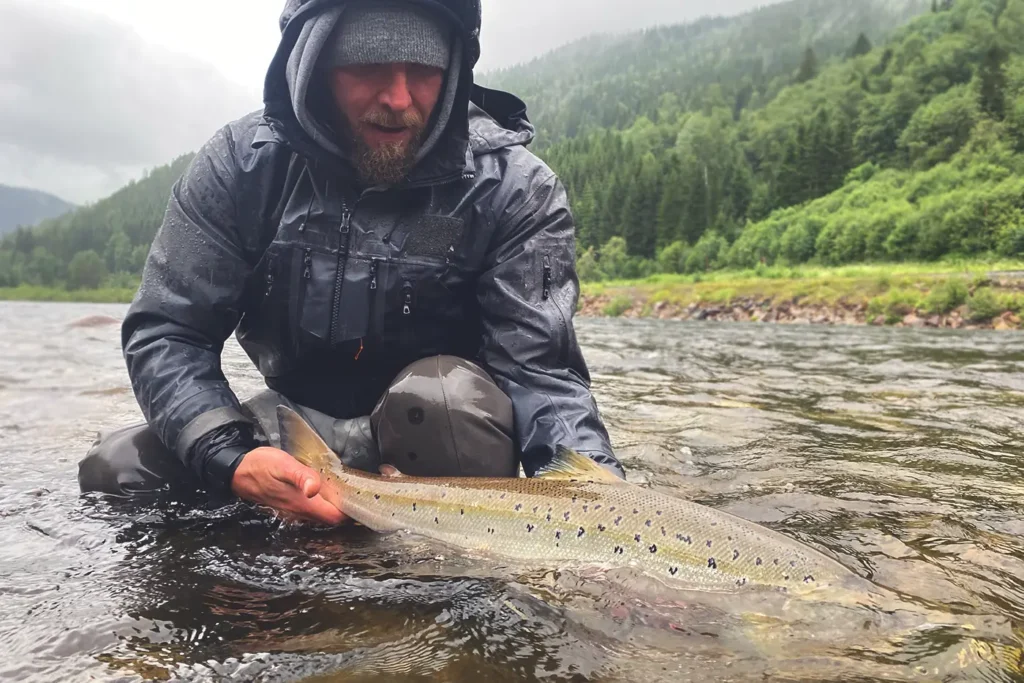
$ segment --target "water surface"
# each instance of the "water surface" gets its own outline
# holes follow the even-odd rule
[[[78,495],[77,464],[97,434],[141,419],[123,367],[117,325],[77,328],[69,325],[88,315],[123,316],[124,306],[0,304],[0,642],[1,680],[318,680],[578,681],[735,680],[1015,680],[1020,650],[1015,621],[1024,614],[1024,486],[1019,460],[1024,451],[1024,336],[1012,333],[582,320],[578,329],[612,438],[634,481],[762,523],[820,549],[905,602],[897,614],[807,608],[762,600],[688,596],[660,604],[638,599],[627,590],[556,571],[519,575],[407,539],[381,538],[360,529],[322,530],[285,526],[244,505],[125,505]],[[232,341],[223,364],[235,390],[243,397],[262,388],[259,376]],[[923,627],[914,611],[932,616]]]

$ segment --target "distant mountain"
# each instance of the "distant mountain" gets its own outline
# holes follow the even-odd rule
[[[13,187],[0,184],[0,236],[13,231],[20,226],[31,226],[47,219],[56,217],[74,209],[75,205],[47,193],[35,190]]]

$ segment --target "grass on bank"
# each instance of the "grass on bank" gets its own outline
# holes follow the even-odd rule
[[[990,320],[1008,311],[1024,315],[1024,262],[1013,261],[996,262],[879,264],[838,267],[766,267],[743,271],[723,271],[693,275],[656,275],[642,280],[583,283],[583,299],[608,300],[600,311],[607,316],[620,316],[640,302],[647,313],[655,302],[684,307],[693,303],[704,305],[728,305],[738,300],[754,299],[776,303],[795,301],[807,306],[867,305],[869,317],[884,316],[890,324],[911,313],[941,316],[964,306],[965,317],[974,322]],[[1016,286],[1001,287],[996,284],[1002,279],[1011,279]],[[1006,277],[1015,272],[1018,279]]]
[[[130,303],[136,292],[136,288],[106,288],[69,290],[61,288],[26,285],[12,288],[0,288],[0,301],[31,301],[54,302],[109,303]]]

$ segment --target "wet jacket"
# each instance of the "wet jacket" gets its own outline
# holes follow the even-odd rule
[[[283,41],[267,77],[264,109],[225,126],[203,147],[173,189],[168,208],[146,264],[142,284],[123,324],[123,347],[132,384],[143,413],[161,440],[212,486],[226,487],[247,447],[230,430],[247,422],[222,372],[220,357],[224,342],[233,332],[270,387],[299,403],[341,419],[368,415],[397,374],[416,359],[444,353],[481,363],[514,404],[516,441],[528,476],[549,461],[557,444],[574,448],[621,474],[589,387],[590,378],[572,327],[579,286],[574,267],[574,225],[564,188],[551,170],[525,148],[535,135],[522,102],[511,95],[474,86],[470,72],[479,49],[469,49],[455,111],[442,140],[399,187],[361,190],[351,166],[314,145],[295,120],[284,80],[284,66],[304,16],[329,2],[293,0],[282,17]],[[478,19],[460,9],[461,0],[445,0],[466,18],[466,36],[473,46]]]

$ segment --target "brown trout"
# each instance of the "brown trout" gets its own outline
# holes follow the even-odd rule
[[[408,478],[387,465],[376,475],[345,467],[311,427],[296,413],[283,406],[278,408],[282,449],[323,476],[322,496],[349,517],[378,533],[406,531],[473,553],[551,567],[630,568],[673,587],[713,591],[771,587],[790,594],[804,594],[827,588],[859,591],[871,585],[833,559],[786,536],[730,514],[626,483],[587,457],[562,448],[555,460],[534,478]]]

